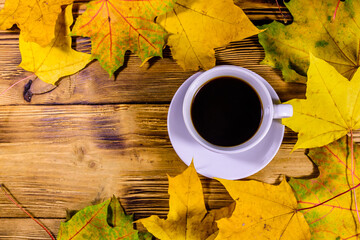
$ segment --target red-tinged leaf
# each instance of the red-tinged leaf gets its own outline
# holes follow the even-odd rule
[[[133,216],[125,214],[118,200],[114,197],[97,205],[87,207],[78,212],[67,222],[62,222],[59,231],[58,240],[81,239],[106,239],[110,240],[114,239],[139,240],[138,231],[133,229]]]
[[[235,201],[236,205],[231,217],[223,218],[217,221],[219,233],[215,240],[238,240],[257,239],[261,240],[265,239],[272,240],[306,240],[310,239],[310,234],[309,227],[302,213],[297,210],[297,201],[289,184],[284,179],[280,184],[276,186],[256,181],[239,181],[219,179],[230,195]]]
[[[346,136],[324,147],[311,149],[309,153],[310,158],[318,165],[320,173],[318,178],[308,180],[292,179],[290,184],[296,192],[296,196],[298,200],[298,211],[302,211],[310,227],[312,235],[312,239],[320,240],[339,239],[358,239],[355,237],[360,235],[360,218],[358,209],[360,193],[358,186],[360,186],[359,161],[360,157],[359,146],[353,144],[352,139]]]
[[[143,62],[154,56],[162,56],[162,51],[164,44],[164,38],[167,34],[159,25],[154,22],[154,18],[171,10],[175,0],[149,0],[131,1],[121,0],[117,1],[113,0],[101,0],[97,1],[91,1],[87,6],[87,8],[83,15],[78,18],[71,34],[91,37],[92,45],[92,54],[94,59],[98,59],[103,68],[111,75],[123,64],[125,51],[129,50],[138,55]]]

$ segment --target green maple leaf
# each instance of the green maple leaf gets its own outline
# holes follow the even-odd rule
[[[324,147],[311,149],[309,152],[310,157],[318,166],[320,174],[318,178],[312,179],[291,179],[290,184],[296,192],[296,196],[298,200],[298,210],[302,212],[309,225],[313,240],[350,239],[356,239],[356,236],[360,235],[358,209],[360,192],[358,187],[360,186],[360,177],[359,172],[360,168],[355,165],[359,164],[359,146],[352,144],[351,137],[350,139],[346,136]]]
[[[306,82],[306,75],[309,64],[309,51],[313,53],[316,57],[323,59],[335,67],[346,78],[351,79],[353,75],[359,66],[360,57],[359,59],[360,19],[360,2],[356,0],[348,0],[341,2],[335,20],[331,20],[336,8],[337,1],[331,0],[322,0],[318,1],[308,0],[292,0],[285,4],[293,16],[295,21],[290,25],[286,25],[276,22],[261,27],[267,30],[259,34],[259,41],[264,48],[265,52],[265,58],[262,63],[281,69],[285,81],[298,82]]]
[[[58,238],[59,240],[78,239],[116,239],[139,240],[138,231],[133,229],[133,217],[130,215],[126,215],[119,202],[115,197],[114,197],[97,205],[86,207],[75,214],[69,221],[61,223]],[[152,239],[147,236],[143,239]]]
[[[165,30],[159,25],[154,22],[155,17],[159,15],[164,14],[172,9],[175,0],[159,0],[137,1],[125,1],[102,0],[98,1],[92,1],[88,4],[85,12],[78,18],[73,29],[72,34],[88,37],[91,37],[92,45],[92,55],[94,59],[98,59],[103,68],[111,75],[123,64],[125,51],[129,50],[138,55],[144,63],[150,58],[156,56],[162,56],[162,51],[166,34]]]

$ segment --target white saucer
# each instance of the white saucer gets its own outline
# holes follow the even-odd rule
[[[211,151],[205,148],[192,138],[187,129],[183,120],[182,111],[182,107],[183,99],[187,89],[191,83],[202,72],[198,72],[186,80],[177,91],[174,96],[169,107],[167,123],[169,137],[175,151],[185,164],[189,165],[193,159],[197,173],[212,178],[219,178],[233,180],[247,177],[257,172],[263,168],[273,159],[281,145],[284,134],[285,126],[281,124],[281,120],[274,120],[267,135],[263,140],[252,149],[244,152],[233,154],[222,154]],[[262,79],[264,84],[268,88],[274,103],[280,103],[279,97],[267,81]]]

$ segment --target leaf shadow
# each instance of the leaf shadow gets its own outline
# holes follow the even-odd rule
[[[306,179],[306,180],[318,178],[320,174],[320,171],[317,165],[309,155],[309,149],[306,149],[304,154],[306,155],[312,164],[313,167],[312,172],[311,174],[301,176],[293,177],[286,176],[286,180],[288,181],[292,178],[297,179]]]
[[[114,73],[114,81],[116,81],[118,76],[119,76],[119,74],[128,66],[129,58],[130,60],[131,51],[129,50],[127,50],[124,55],[124,61],[122,66],[117,69]]]
[[[306,149],[305,152],[305,154],[309,159],[313,165],[313,170],[311,174],[306,176],[298,177],[304,179],[309,179],[318,178],[320,174],[320,171],[318,167],[311,157],[309,155],[309,149]]]
[[[200,178],[203,190],[204,200],[205,206],[208,211],[212,209],[219,209],[228,206],[234,202],[229,193],[221,183],[217,180],[200,176]],[[219,200],[218,196],[221,196],[221,200]]]
[[[152,58],[147,61],[148,65],[146,69],[147,70],[148,70],[156,63],[163,58],[159,57],[154,57]]]
[[[148,65],[146,69],[147,70],[149,70],[153,65],[159,61],[160,61],[165,58],[167,58],[173,60],[174,60],[171,54],[171,52],[170,47],[166,45],[163,50],[162,53],[163,56],[161,58],[160,56],[152,57],[152,58],[148,60]]]
[[[147,61],[147,65],[146,70],[148,70],[152,68],[155,64],[165,58],[167,58],[173,60],[173,56],[172,58],[170,47],[166,45],[163,50],[163,55],[162,57],[156,56],[151,58]],[[127,50],[124,56],[124,62],[122,66],[117,69],[114,73],[114,77],[115,81],[119,75],[124,69],[128,67],[128,65],[130,57],[134,57],[135,55],[130,52],[132,51],[128,50]]]
[[[65,222],[68,222],[73,216],[79,212],[78,210],[74,210],[66,209],[66,217]]]

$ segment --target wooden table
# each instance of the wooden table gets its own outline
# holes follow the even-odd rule
[[[24,82],[17,85],[0,98],[0,183],[4,184],[16,198],[18,202],[49,228],[53,233],[57,234],[60,222],[65,220],[67,210],[77,210],[116,195],[120,200],[127,213],[133,213],[137,219],[156,214],[165,218],[168,211],[167,174],[174,176],[182,172],[186,166],[175,153],[168,137],[166,120],[169,104],[178,87],[195,72],[184,72],[174,61],[169,50],[165,49],[163,59],[157,58],[153,59],[143,67],[139,58],[131,54],[126,55],[126,64],[116,74],[116,78],[110,78],[97,62],[92,63],[78,74],[64,78],[56,89],[46,94],[34,95],[30,104],[23,99]],[[283,83],[280,72],[269,67],[259,64],[264,56],[264,52],[256,36],[216,49],[217,64],[230,64],[245,67],[261,75],[274,87],[283,102],[293,98],[304,98],[305,86],[300,84]],[[249,178],[277,184],[284,175],[292,177],[309,177],[316,174],[316,169],[305,155],[303,150],[290,152],[296,140],[296,134],[287,128],[284,141],[276,157],[266,168]],[[0,239],[50,239],[44,231],[0,193]],[[21,60],[18,45],[19,30],[0,31],[0,92],[18,80],[31,74],[17,67]],[[283,19],[274,0],[237,0],[236,2],[256,25]],[[233,202],[225,190],[217,181],[201,177],[204,189],[206,205],[211,209],[219,208]],[[48,90],[52,87],[36,79],[32,87],[32,92],[39,93]],[[75,46],[78,50],[89,51],[89,40],[78,38]],[[291,22],[291,17],[285,7],[281,7],[286,17]],[[78,1],[76,5],[80,12],[86,6]],[[4,0],[0,0],[0,7],[4,5]]]

